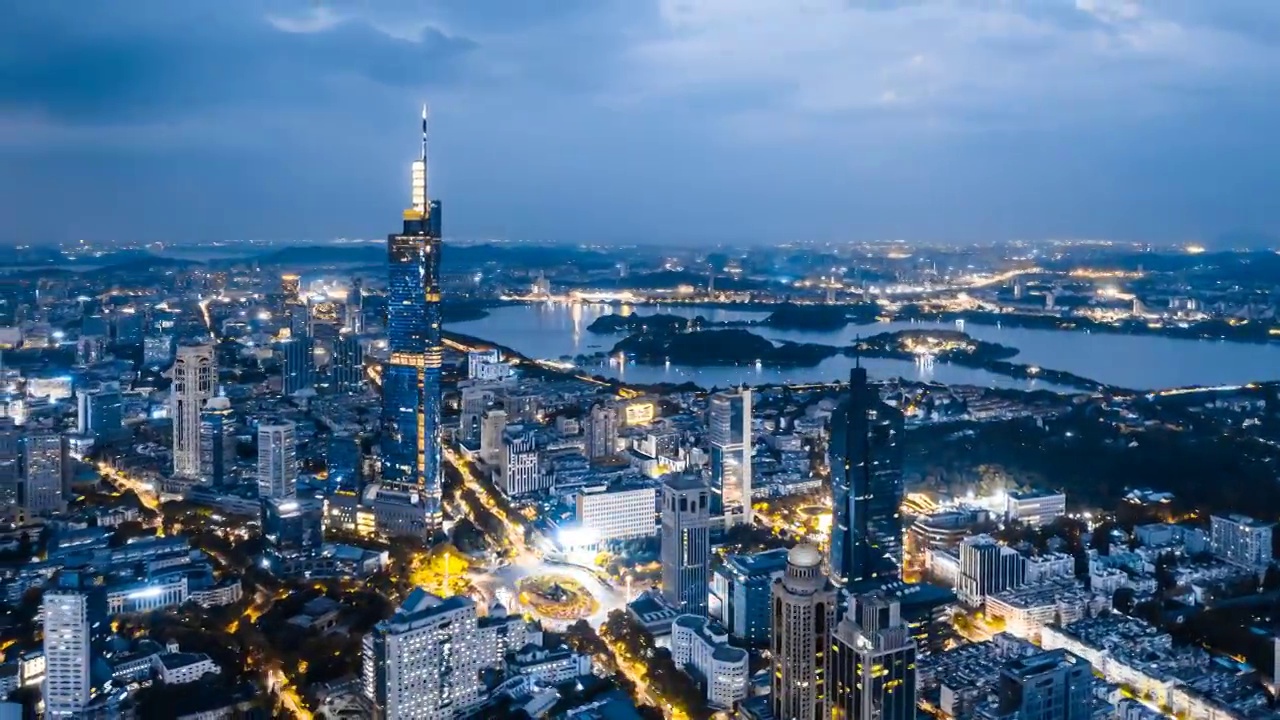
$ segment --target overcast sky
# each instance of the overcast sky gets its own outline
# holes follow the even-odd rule
[[[0,241],[307,239],[380,236],[396,229],[408,196],[409,163],[417,156],[418,105],[426,99],[432,107],[431,190],[445,202],[445,237],[630,242],[650,239],[751,244],[792,240],[918,239],[963,241],[1063,237],[1101,237],[1165,242],[1206,241],[1230,231],[1276,233],[1280,219],[1280,2],[1269,0],[230,0],[187,2],[168,0],[0,1]]]

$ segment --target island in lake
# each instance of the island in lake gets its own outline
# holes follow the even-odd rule
[[[635,333],[613,345],[612,354],[623,353],[629,358],[643,364],[663,364],[667,362],[691,366],[741,365],[758,363],[771,366],[812,366],[840,353],[840,348],[817,344],[784,342],[776,344],[760,336],[743,329],[716,329],[686,332],[662,333]]]

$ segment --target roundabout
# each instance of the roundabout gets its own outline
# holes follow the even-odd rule
[[[521,605],[528,608],[536,614],[547,619],[559,621],[572,621],[589,617],[597,613],[600,608],[599,602],[584,585],[568,575],[556,574],[540,574],[527,576],[516,583],[517,596]]]

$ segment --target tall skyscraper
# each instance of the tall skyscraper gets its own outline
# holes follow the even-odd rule
[[[76,575],[64,571],[58,587],[48,590],[43,597],[42,611],[44,627],[43,649],[45,658],[45,673],[43,691],[46,718],[77,718],[108,685],[109,676],[103,677],[100,653],[110,632],[105,589],[87,584],[78,584]]]
[[[23,486],[23,504],[27,511],[36,514],[44,514],[58,512],[64,509],[63,466],[64,458],[62,437],[54,433],[29,433],[22,438],[23,450],[22,482]]]
[[[482,684],[480,676],[484,663],[478,635],[476,604],[466,596],[438,597],[418,588],[411,593],[392,617],[377,624],[363,640],[362,686],[364,695],[377,708],[378,716],[390,720],[450,720],[474,709],[482,700]]]
[[[915,720],[917,676],[916,663],[917,648],[908,626],[902,619],[898,601],[880,593],[852,597],[849,611],[836,627],[831,643],[830,678],[832,698],[831,717],[837,720],[860,720],[864,718],[883,720]]]
[[[999,716],[1019,720],[1085,720],[1091,717],[1090,688],[1092,677],[1091,666],[1087,661],[1065,650],[1060,649],[1016,659],[1007,664],[1002,671],[999,683],[999,702],[997,711]]]
[[[821,553],[812,545],[798,545],[789,551],[786,573],[773,583],[772,676],[773,715],[776,720],[823,720],[829,715],[830,701],[828,682],[830,657],[827,652],[837,610],[836,590],[823,571]]]
[[[331,374],[334,389],[340,393],[348,393],[353,394],[362,392],[364,388],[364,355],[363,348],[358,337],[354,335],[343,335],[335,341],[333,358],[331,364]]]
[[[314,340],[309,335],[293,336],[280,342],[277,347],[282,354],[282,394],[292,395],[306,388],[315,387]]]
[[[296,426],[292,421],[282,420],[271,422],[264,422],[258,425],[258,454],[257,475],[260,498],[287,499],[296,497],[296,487],[298,470],[296,451]]]
[[[364,332],[363,301],[363,284],[361,278],[354,278],[352,287],[348,292],[344,308],[344,326],[346,330],[356,334]]]
[[[172,382],[170,405],[170,416],[173,422],[173,472],[175,476],[194,479],[200,476],[200,414],[206,402],[216,394],[218,377],[214,346],[206,345],[185,345],[178,348],[172,371]]]
[[[688,476],[673,476],[665,482],[662,489],[661,536],[662,594],[666,603],[682,614],[706,616],[708,611],[710,572],[710,488],[699,479]]]
[[[203,482],[218,486],[226,484],[235,465],[236,452],[235,420],[229,399],[223,397],[216,397],[209,400],[201,414],[200,435],[200,477]]]
[[[726,528],[739,523],[751,524],[751,485],[752,429],[752,391],[745,387],[736,391],[724,391],[711,396],[709,404],[709,427],[708,438],[710,446],[711,485],[715,494],[716,512],[723,515]]]
[[[849,395],[841,402],[832,417],[829,460],[833,497],[833,519],[830,550],[833,579],[845,586],[873,585],[900,578],[903,527],[899,508],[903,497],[902,452],[903,417],[901,412],[880,400],[878,392],[869,385],[866,368],[856,367],[851,372]]]
[[[441,462],[441,369],[442,357],[440,268],[442,207],[438,200],[429,200],[427,184],[427,113],[424,105],[422,116],[422,151],[412,170],[412,206],[403,213],[403,232],[388,236],[387,332],[390,355],[383,368],[382,457],[382,482],[391,488],[408,492],[426,516],[426,532],[432,533],[440,526]]]
[[[619,431],[619,421],[617,409],[610,403],[600,403],[593,406],[587,419],[584,431],[585,448],[587,457],[593,461],[615,457],[616,447]]]

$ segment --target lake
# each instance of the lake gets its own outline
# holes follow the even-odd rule
[[[477,320],[446,324],[447,329],[499,343],[534,358],[549,359],[608,351],[623,335],[602,335],[589,332],[586,328],[597,318],[617,310],[607,305],[565,304],[533,304],[492,308],[488,317]],[[847,379],[855,360],[837,355],[813,367],[781,368],[747,366],[727,367],[703,367],[647,365],[611,361],[583,368],[589,372],[641,384],[664,382],[680,383],[690,381],[705,387],[727,387],[731,385],[823,382]],[[1036,380],[1018,380],[980,370],[944,364],[925,367],[909,361],[869,358],[861,361],[874,378],[902,377],[913,380],[931,380],[945,383],[1025,389],[1043,389],[1068,393],[1071,389]],[[691,307],[665,306],[662,311],[691,318],[700,315],[714,321],[737,321],[763,318],[768,313]],[[654,308],[646,306],[634,309],[643,314],[652,314]],[[798,339],[798,335],[793,334],[785,339]]]

